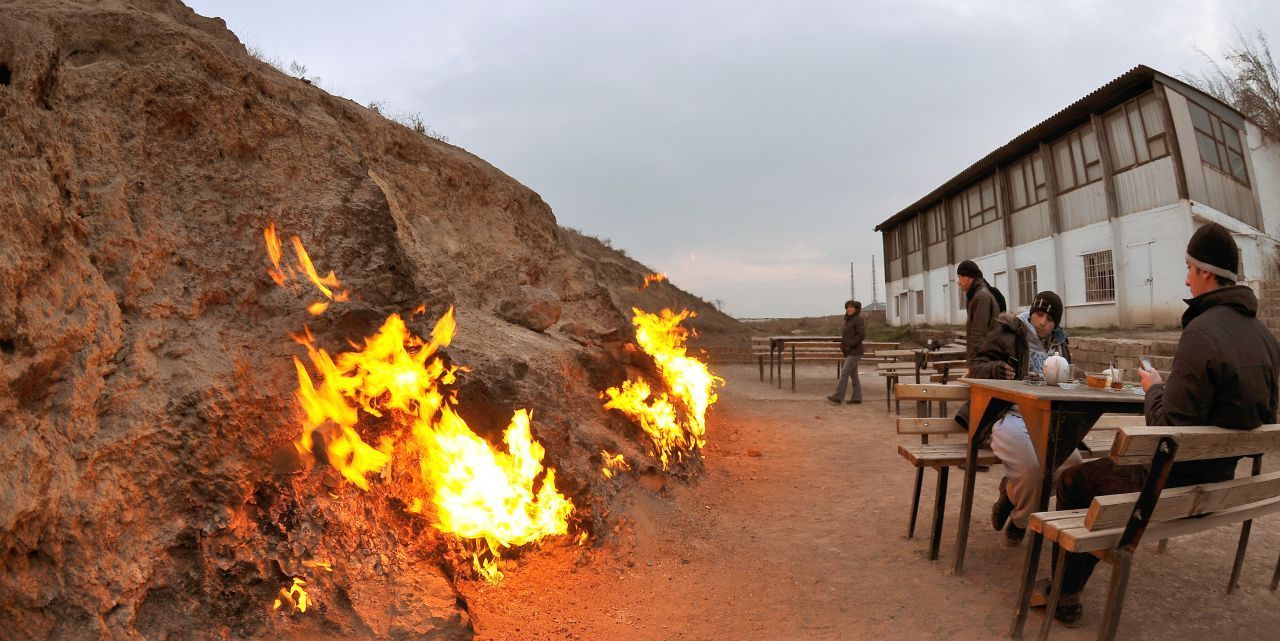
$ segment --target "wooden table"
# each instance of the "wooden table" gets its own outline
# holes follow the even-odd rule
[[[1040,488],[1037,501],[1040,511],[1046,511],[1055,470],[1077,446],[1098,418],[1104,413],[1143,414],[1145,398],[1128,388],[1114,392],[1089,388],[1083,385],[1068,391],[1056,386],[1032,386],[1023,381],[963,378],[961,382],[970,384],[970,417],[967,460],[953,574],[962,574],[972,507],[978,448],[999,414],[1013,404],[1017,406],[1025,421],[1041,470]],[[1029,590],[1035,581],[1043,540],[1039,534],[1032,533],[1024,568],[1023,588]],[[1011,633],[1017,638],[1022,631],[1015,628]],[[1015,616],[1015,626],[1024,617]]]
[[[776,353],[777,386],[780,390],[782,386],[782,368],[784,360],[784,353],[787,344],[829,344],[834,345],[838,348],[842,336],[811,336],[785,335],[769,337],[770,347],[771,380],[775,361],[774,354]],[[795,364],[793,359],[792,368],[792,391],[794,391],[795,383]]]

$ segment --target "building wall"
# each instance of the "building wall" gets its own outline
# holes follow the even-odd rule
[[[1116,189],[1119,212],[1121,216],[1150,210],[1177,203],[1179,199],[1172,155],[1166,157],[1140,165],[1129,170],[1115,175],[1114,182]]]
[[[1051,229],[1049,218],[1048,201],[1019,210],[1009,215],[1009,223],[1011,227],[1012,243],[1016,245],[1050,237]]]
[[[1251,167],[1254,172],[1252,183],[1261,207],[1263,230],[1271,238],[1280,238],[1280,143],[1264,138],[1260,129],[1252,123],[1246,121],[1246,143],[1251,160]]]

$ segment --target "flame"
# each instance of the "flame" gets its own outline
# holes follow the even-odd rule
[[[291,611],[305,612],[311,600],[308,594],[301,586],[306,584],[303,579],[295,577],[291,586],[287,588],[280,588],[278,597],[274,602],[273,609],[279,610],[283,604],[288,604]]]
[[[620,387],[606,389],[604,395],[609,398],[604,407],[621,411],[635,420],[654,442],[658,457],[664,469],[668,469],[673,453],[678,457],[695,452],[705,446],[706,412],[718,399],[713,389],[725,381],[710,372],[705,363],[686,354],[685,343],[692,333],[680,324],[696,314],[686,309],[677,314],[667,308],[654,315],[633,307],[636,340],[641,350],[653,358],[666,389],[655,395],[647,382],[627,379]],[[677,413],[677,402],[683,411]]]
[[[309,255],[299,237],[291,236],[291,241],[298,264],[297,268],[287,265],[282,268],[283,248],[273,222],[264,229],[264,239],[272,267],[268,269],[268,276],[281,287],[285,287],[299,271],[327,298],[333,302],[343,302],[349,299],[349,292],[343,290],[333,291],[341,285],[333,271],[323,277],[319,276]],[[309,305],[307,309],[312,315],[320,315],[329,307],[329,303],[321,301]]]
[[[324,561],[305,560],[301,563],[306,567],[313,568],[319,568],[329,572],[333,571],[332,567],[330,562]]]
[[[297,399],[303,411],[301,433],[294,445],[303,456],[320,455],[347,480],[364,491],[371,488],[369,476],[380,471],[389,478],[389,464],[396,459],[407,459],[411,465],[395,467],[418,471],[392,490],[404,492],[408,513],[423,514],[431,504],[436,529],[468,540],[476,573],[492,583],[503,577],[498,565],[502,550],[566,533],[574,504],[556,489],[556,469],[542,465],[546,449],[531,436],[531,413],[517,409],[504,433],[505,453],[478,436],[458,413],[456,395],[445,388],[455,382],[459,366],[447,365],[439,352],[451,343],[457,327],[452,307],[435,323],[428,341],[410,331],[401,315],[390,314],[376,333],[335,356],[317,345],[307,329],[292,338],[306,349],[308,362],[293,358],[298,381]],[[321,278],[295,236],[295,246],[303,271],[322,293],[340,285],[333,273]],[[359,429],[364,415],[384,419],[377,447],[365,441]],[[339,292],[330,297],[338,302],[345,292]],[[425,307],[419,307],[412,314],[426,313]]]
[[[630,471],[631,467],[625,460],[622,454],[612,455],[606,450],[602,449],[601,454],[605,465],[602,469],[602,473],[605,478],[612,478],[618,473],[614,470],[625,471]]]
[[[658,282],[663,282],[668,280],[666,273],[656,273],[652,274],[646,275],[640,289],[646,289],[651,283]]]

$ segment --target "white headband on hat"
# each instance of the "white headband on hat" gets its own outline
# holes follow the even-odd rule
[[[1236,273],[1229,271],[1224,268],[1212,265],[1194,258],[1190,254],[1186,254],[1186,261],[1192,265],[1202,270],[1230,280],[1234,282],[1238,281],[1238,277]]]

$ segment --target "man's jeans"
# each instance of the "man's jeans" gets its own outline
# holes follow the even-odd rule
[[[838,384],[835,392],[833,398],[843,399],[848,382],[852,380],[852,401],[862,401],[862,394],[858,372],[858,367],[860,359],[860,355],[852,355],[846,357],[840,371]]]

